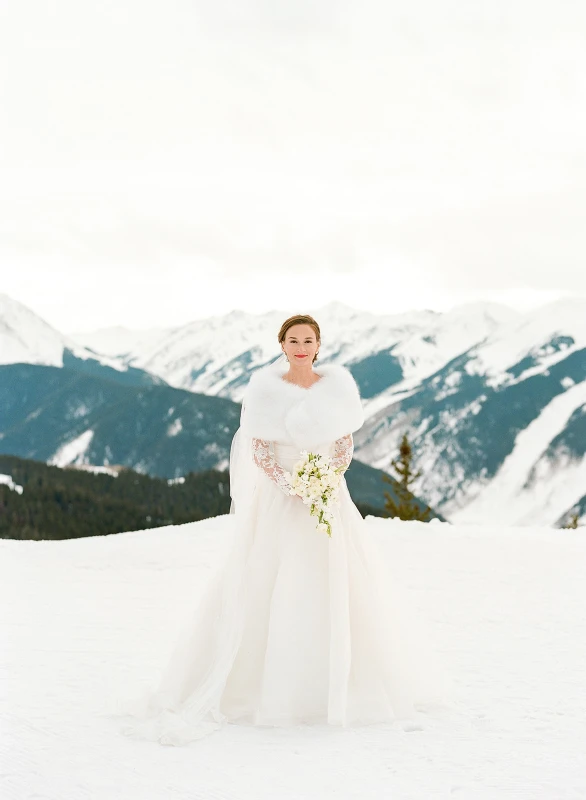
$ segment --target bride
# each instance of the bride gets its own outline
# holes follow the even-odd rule
[[[231,520],[234,526],[234,540],[225,563],[211,581],[194,617],[179,638],[157,687],[125,706],[126,723],[121,733],[177,746],[199,738],[227,723],[278,726],[315,723],[343,726],[398,721],[406,730],[416,727],[421,708],[444,701],[446,685],[433,655],[425,647],[415,619],[376,548],[370,528],[353,503],[343,477],[334,511],[331,537],[316,529],[316,520],[298,495],[289,494],[290,471],[304,449],[330,456],[335,467],[348,468],[353,454],[353,433],[363,425],[364,415],[357,385],[348,369],[333,363],[314,368],[321,342],[320,328],[311,315],[295,315],[284,322],[277,337],[284,354],[276,362],[253,373],[243,396],[240,426],[233,439],[230,456]]]

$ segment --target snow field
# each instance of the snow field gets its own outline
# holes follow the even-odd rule
[[[230,515],[179,526],[62,542],[0,541],[0,796],[5,800],[72,800],[238,798],[371,798],[488,798],[586,798],[586,683],[582,677],[586,660],[586,584],[583,577],[585,530],[456,526],[367,518],[367,530],[378,540],[392,579],[398,579],[427,619],[438,653],[454,681],[453,705],[425,716],[423,730],[405,731],[398,724],[347,729],[305,726],[285,729],[229,725],[209,738],[177,749],[128,739],[118,733],[115,721],[100,715],[113,695],[134,694],[155,679],[186,616],[192,612],[205,585],[227,553],[234,532]]]

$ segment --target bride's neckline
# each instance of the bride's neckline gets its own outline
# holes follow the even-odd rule
[[[281,376],[281,380],[287,384],[307,391],[311,389],[318,383],[323,379],[323,376],[319,376],[319,379],[309,386],[307,387],[294,383],[285,379],[284,376]],[[314,373],[317,374],[319,373]]]

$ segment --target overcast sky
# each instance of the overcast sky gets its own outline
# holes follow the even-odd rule
[[[425,308],[446,309],[470,299],[497,300],[524,310],[563,295],[586,295],[586,6],[583,2],[423,0],[139,0],[0,2],[0,290],[28,305],[64,332],[117,324],[139,327],[177,324],[233,309],[303,311],[334,299],[378,312]]]

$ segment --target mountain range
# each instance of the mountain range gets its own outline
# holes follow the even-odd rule
[[[568,297],[524,314],[493,303],[466,304],[444,313],[426,310],[393,315],[374,315],[336,302],[310,311],[320,323],[322,339],[319,363],[342,363],[351,370],[360,388],[366,415],[365,425],[355,435],[355,458],[376,470],[389,471],[403,432],[408,434],[421,475],[414,492],[449,520],[465,523],[563,524],[572,512],[586,518],[586,301]],[[280,355],[277,333],[285,314],[274,311],[259,315],[236,311],[171,328],[135,331],[120,327],[67,335],[59,333],[14,299],[0,294],[0,364],[12,365],[13,394],[3,391],[4,409],[18,401],[18,387],[31,378],[22,365],[50,367],[125,386],[137,395],[112,419],[114,439],[96,446],[100,437],[92,426],[91,413],[83,414],[83,397],[72,378],[64,382],[47,375],[38,383],[52,386],[65,397],[72,390],[72,420],[54,428],[38,423],[33,436],[50,440],[43,460],[91,459],[91,463],[106,463],[115,441],[138,435],[132,428],[133,404],[172,390],[188,393],[212,416],[203,423],[206,457],[205,469],[227,465],[227,448],[238,413],[224,403],[238,404],[251,373]],[[174,408],[165,433],[169,449],[160,438],[149,446],[173,462]],[[17,433],[7,427],[7,412],[3,413],[0,448],[18,445]],[[147,471],[154,467],[146,452],[136,453],[136,464]],[[28,414],[43,415],[40,393]],[[168,399],[155,403],[159,423]],[[142,451],[148,443],[144,429],[138,439]],[[10,451],[25,457],[36,457],[19,450]],[[0,388],[8,382],[4,368]],[[178,458],[174,471],[185,468]]]

